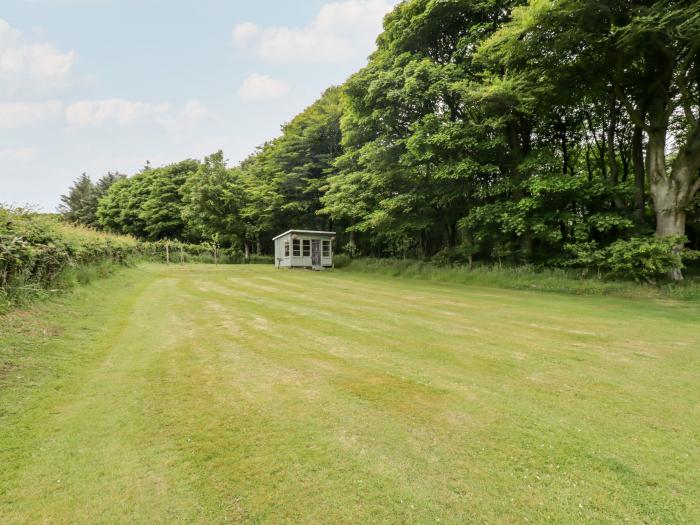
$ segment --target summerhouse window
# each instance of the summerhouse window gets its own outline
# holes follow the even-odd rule
[[[289,257],[290,253],[290,246],[289,241],[285,241],[284,248],[284,255],[285,257]]]
[[[293,239],[293,256],[297,257],[301,256],[301,242],[299,239],[295,239],[294,241]]]
[[[324,240],[322,244],[322,253],[323,257],[330,257],[331,253],[331,242],[328,240]]]
[[[311,254],[311,240],[307,239],[303,239],[303,256],[308,258]]]

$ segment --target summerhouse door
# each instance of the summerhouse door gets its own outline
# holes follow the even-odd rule
[[[321,266],[321,244],[319,240],[312,240],[311,251],[312,266]]]

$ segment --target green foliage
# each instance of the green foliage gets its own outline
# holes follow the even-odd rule
[[[182,217],[190,227],[204,238],[217,241],[221,239],[233,243],[242,238],[245,232],[245,228],[241,220],[241,215],[246,200],[246,196],[241,184],[239,172],[227,169],[222,150],[206,158],[193,175],[188,178],[182,189],[183,201]]]
[[[264,242],[266,251],[272,248],[271,239],[280,232],[292,228],[299,228],[316,230],[329,228],[328,221],[317,214],[321,206],[320,199],[326,187],[329,176],[335,171],[334,162],[342,149],[340,143],[341,136],[340,121],[342,110],[340,88],[330,88],[314,103],[282,128],[282,135],[264,145],[242,163],[239,169],[241,182],[246,194],[246,203],[240,216],[245,226],[245,241],[252,243]]]
[[[130,258],[140,253],[139,246],[135,239],[104,234],[83,227],[69,226],[60,222],[57,217],[38,214],[19,209],[0,209],[0,278],[1,302],[8,304],[25,296],[37,295],[47,289],[66,287],[86,279],[87,271],[83,268],[94,265],[103,265],[107,267],[126,264]]]
[[[182,215],[183,203],[183,188],[189,177],[196,173],[200,166],[199,162],[194,160],[187,160],[179,163],[149,170],[146,175],[150,180],[150,191],[141,208],[140,218],[145,222],[144,230],[149,240],[168,238],[189,238],[192,227],[186,223]]]
[[[687,243],[687,238],[669,237],[645,237],[618,240],[606,247],[600,249],[595,242],[573,244],[567,247],[574,256],[567,264],[584,268],[594,268],[617,278],[626,278],[653,283],[658,279],[671,273],[674,269],[685,268],[684,262],[698,258],[700,252],[690,250],[682,247]]]
[[[59,209],[64,219],[69,222],[91,227],[99,227],[99,222],[97,216],[98,201],[105,196],[114,183],[126,177],[117,173],[110,173],[102,177],[95,183],[84,173],[77,179],[66,195],[61,196],[61,205]]]
[[[101,228],[147,240],[177,239],[189,243],[209,242],[245,254],[271,254],[273,236],[291,228],[337,230],[336,252],[365,256],[429,259],[443,265],[485,262],[538,264],[550,267],[570,264],[570,249],[576,252],[576,263],[604,273],[647,280],[664,273],[667,264],[678,264],[673,275],[680,277],[681,260],[666,257],[652,235],[687,235],[690,247],[700,248],[700,52],[700,9],[696,3],[671,0],[662,3],[529,0],[413,0],[399,3],[387,17],[376,49],[365,66],[341,86],[328,89],[318,100],[282,127],[281,135],[261,146],[238,166],[228,166],[221,151],[199,162],[193,160],[153,169],[149,166],[129,179],[117,180],[94,207],[98,186],[83,176],[65,199],[68,219],[92,225],[95,214]]]
[[[479,251],[479,246],[469,241],[465,241],[455,248],[446,248],[437,253],[431,258],[431,262],[439,266],[463,265],[466,264],[471,265],[473,262],[473,255]]]
[[[346,267],[351,264],[352,260],[353,260],[351,256],[347,254],[341,253],[339,254],[334,254],[333,263],[335,268],[342,268]]]
[[[165,238],[174,238],[197,237],[192,234],[193,226],[186,224],[183,215],[183,185],[199,169],[199,162],[194,160],[186,160],[178,163],[154,169],[149,166],[134,177],[121,179],[112,185],[109,190],[99,201],[96,214],[100,226],[107,230],[115,233],[132,235],[141,239],[154,240]]]
[[[621,279],[612,279],[589,275],[589,272],[581,271],[571,268],[547,268],[530,265],[519,265],[475,264],[472,268],[464,264],[455,264],[447,265],[440,263],[412,260],[359,258],[348,261],[343,267],[343,271],[425,280],[432,280],[478,286],[498,287],[508,289],[552,292],[578,295],[613,296],[636,298],[669,298],[696,301],[700,300],[700,279],[694,278],[681,283],[668,282],[654,284]]]
[[[274,264],[274,256],[258,255],[252,255],[246,258],[244,253],[235,248],[221,248],[213,243],[206,242],[195,244],[166,239],[155,242],[140,242],[140,250],[143,258],[150,261],[162,263],[169,262],[173,264],[189,264],[193,263],[206,264]]]

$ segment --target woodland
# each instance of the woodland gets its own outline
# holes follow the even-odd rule
[[[272,236],[291,228],[330,229],[338,232],[336,251],[353,256],[430,260],[452,264],[504,262],[552,267],[573,267],[633,275],[645,280],[659,274],[681,281],[685,263],[696,258],[700,237],[700,3],[691,1],[607,1],[409,0],[401,3],[385,18],[384,29],[366,66],[340,86],[331,87],[314,103],[282,127],[281,135],[260,146],[242,163],[230,166],[221,150],[201,160],[187,159],[164,167],[147,166],[132,176],[111,173],[94,182],[83,174],[63,198],[63,215],[69,221],[150,241],[174,239],[190,243],[211,242],[249,255],[270,253]]]

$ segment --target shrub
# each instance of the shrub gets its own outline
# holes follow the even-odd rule
[[[688,240],[682,237],[639,237],[626,240],[621,239],[604,248],[599,248],[595,242],[583,243],[566,246],[575,257],[566,264],[570,266],[595,269],[600,273],[604,273],[612,277],[625,278],[651,283],[655,283],[657,279],[669,274],[673,269],[681,269],[685,267],[684,262],[697,258],[699,253],[682,247]]]
[[[139,242],[129,237],[107,235],[87,228],[70,226],[62,223],[55,216],[38,214],[27,210],[0,208],[0,299],[0,308],[6,307],[24,295],[35,295],[48,288],[65,286],[88,279],[87,274],[79,272],[80,268],[94,264],[123,265],[132,257],[140,253]]]
[[[342,253],[338,254],[334,254],[333,263],[335,268],[343,268],[348,266],[352,261],[352,256]]]
[[[478,246],[470,242],[464,242],[453,248],[446,248],[437,253],[431,258],[431,262],[439,266],[443,266],[462,265],[466,264],[470,266],[473,264],[472,257],[478,252],[479,248]]]
[[[251,255],[246,263],[249,264],[274,265],[274,256],[262,255]]]

